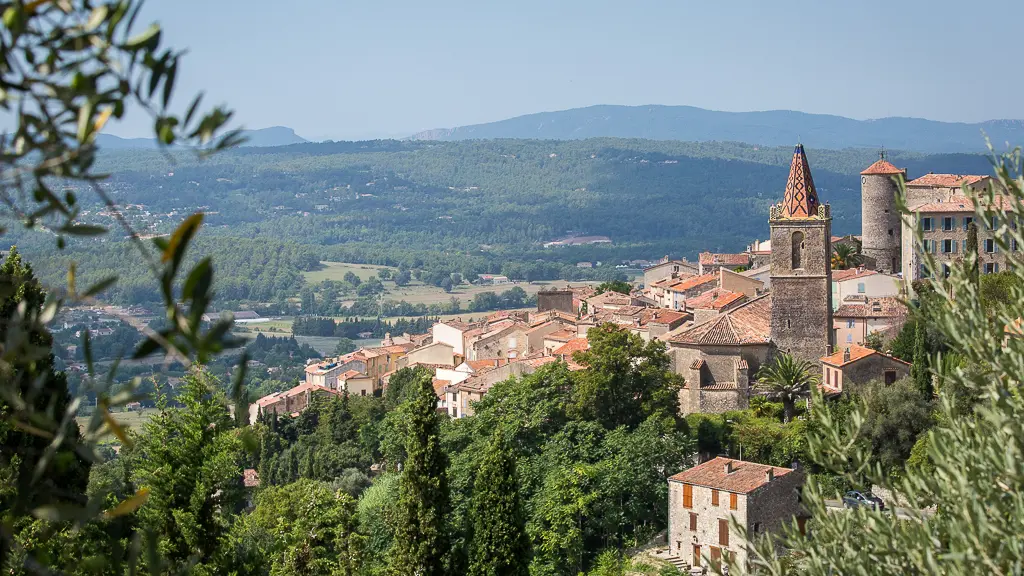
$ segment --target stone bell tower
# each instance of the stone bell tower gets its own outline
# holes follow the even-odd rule
[[[796,145],[783,201],[770,208],[771,259],[770,264],[772,311],[770,330],[772,343],[777,350],[817,364],[821,357],[831,353],[833,342],[831,287],[831,227],[830,206],[820,204],[803,146]]]

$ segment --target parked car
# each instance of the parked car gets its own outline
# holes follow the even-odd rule
[[[858,491],[854,490],[846,493],[843,498],[843,503],[846,508],[868,507],[880,510],[885,510],[884,502],[881,499],[869,492]]]

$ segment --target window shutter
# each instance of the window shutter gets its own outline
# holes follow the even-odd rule
[[[698,516],[694,513],[689,513],[689,525],[690,531],[697,531],[697,522]]]
[[[730,509],[733,510],[737,510],[738,506],[737,505],[737,494],[733,493],[730,493]]]
[[[712,489],[712,492],[711,503],[714,507],[719,505],[719,491],[716,489]]]
[[[729,546],[729,527],[727,519],[719,519],[719,544],[722,546]]]
[[[692,485],[684,484],[683,487],[683,506],[686,508],[692,508]]]
[[[957,253],[957,244],[954,239],[950,241],[951,245],[952,253]]]

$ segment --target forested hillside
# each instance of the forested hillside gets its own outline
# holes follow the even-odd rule
[[[142,150],[111,150],[98,157],[99,168],[113,174],[105,186],[135,228],[145,234],[167,233],[192,211],[204,210],[207,219],[194,255],[215,255],[219,296],[233,300],[276,300],[299,293],[301,271],[314,269],[321,260],[383,264],[411,269],[430,268],[471,278],[483,272],[506,272],[523,279],[563,278],[578,260],[616,263],[625,259],[653,259],[668,254],[693,258],[700,250],[739,251],[753,239],[766,237],[768,205],[781,199],[792,151],[790,146],[766,148],[733,143],[694,143],[604,138],[572,141],[505,140],[453,142],[344,142],[230,150],[201,163],[191,153]],[[138,302],[143,262],[116,228],[107,241],[54,256],[49,236],[10,234],[11,242],[21,244],[47,281],[59,283],[63,260],[76,259],[97,279],[109,273],[122,273],[115,297]],[[859,171],[876,159],[872,150],[812,150],[808,151],[820,197],[833,205],[835,234],[859,233],[860,209]],[[975,154],[926,155],[892,152],[889,159],[916,175],[933,171],[988,173],[991,169],[987,158]],[[542,243],[571,234],[608,236],[614,244],[546,249]],[[82,219],[112,226],[115,220],[103,213],[90,190],[77,191],[85,209]]]
[[[640,106],[598,105],[583,108],[530,114],[494,122],[446,129],[436,129],[415,134],[410,138],[421,140],[456,140],[501,138],[582,139],[600,137],[641,138],[688,141],[734,141],[767,146],[787,145],[799,140],[809,147],[832,148],[859,147],[876,148],[881,147],[928,152],[984,152],[983,132],[997,145],[1021,141],[1024,134],[1024,122],[1017,120],[994,120],[978,123],[949,123],[916,118],[885,118],[873,120],[858,120],[834,115],[814,114],[785,110],[749,112],[722,112],[686,106],[646,105]]]

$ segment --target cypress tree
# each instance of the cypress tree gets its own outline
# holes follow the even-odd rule
[[[515,458],[502,442],[500,432],[496,432],[488,449],[484,455],[475,479],[472,500],[473,528],[469,569],[469,576],[526,576],[528,572],[529,542],[526,536],[525,521],[518,489]]]
[[[296,481],[300,475],[298,456],[294,448],[290,448],[288,451],[287,477],[285,483],[290,483]]]
[[[968,271],[968,274],[973,284],[978,288],[980,273],[980,267],[978,247],[978,233],[976,224],[972,221],[968,227],[965,252],[964,257],[967,258],[973,256],[973,260]]]
[[[397,504],[395,533],[389,559],[388,574],[392,576],[444,576],[448,541],[444,521],[449,505],[449,494],[446,474],[447,458],[440,444],[440,419],[437,409],[437,399],[429,374],[420,374],[411,385],[415,390],[400,409],[405,426],[405,447],[407,455],[399,482],[399,498]]]
[[[314,447],[308,447],[303,463],[302,478],[314,479],[314,458],[315,451]]]
[[[925,334],[924,321],[919,318],[915,324],[913,363],[911,369],[911,374],[916,386],[929,400],[933,396],[932,382],[928,367],[928,357],[925,344]]]

